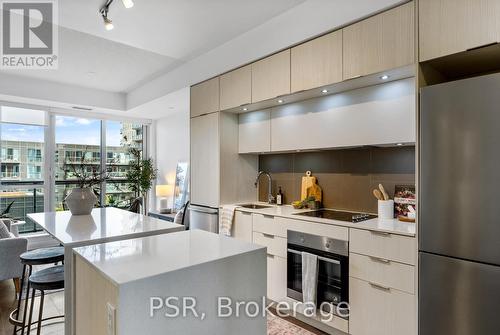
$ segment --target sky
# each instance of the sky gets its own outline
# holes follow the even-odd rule
[[[100,145],[100,120],[89,119],[61,116],[56,116],[56,143],[71,144],[96,145]],[[38,126],[21,125],[13,124],[2,124],[1,129],[1,139],[6,140],[21,141],[44,142],[44,127]],[[121,134],[120,136],[121,123],[116,121],[107,121],[106,142],[107,146],[120,146]]]

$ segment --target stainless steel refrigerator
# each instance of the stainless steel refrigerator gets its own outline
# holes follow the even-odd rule
[[[419,334],[424,335],[500,335],[500,73],[426,87],[421,92],[420,129],[419,274]]]

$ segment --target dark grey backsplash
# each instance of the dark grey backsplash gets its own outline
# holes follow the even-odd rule
[[[395,184],[415,184],[415,146],[409,146],[385,148],[368,147],[348,149],[263,155],[259,155],[259,169],[270,172],[273,178],[273,193],[277,192],[278,186],[282,187],[286,203],[289,203],[300,198],[301,180],[307,170],[312,171],[313,175],[317,177],[319,186],[323,189],[323,207],[348,210],[372,212],[377,212],[377,202],[372,194],[372,190],[382,183],[390,195],[393,196]],[[267,197],[267,180],[262,177],[259,189],[259,200],[266,201]]]

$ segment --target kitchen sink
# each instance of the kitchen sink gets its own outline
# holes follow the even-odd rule
[[[241,207],[251,209],[259,209],[270,208],[271,206],[262,205],[256,204],[243,204],[238,206]]]

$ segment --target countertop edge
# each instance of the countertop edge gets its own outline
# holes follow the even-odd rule
[[[397,230],[371,227],[362,224],[373,222],[373,220],[383,220],[378,218],[365,221],[361,223],[357,223],[355,224],[336,220],[326,219],[321,219],[310,217],[302,217],[292,214],[288,214],[276,213],[272,214],[268,212],[270,208],[258,209],[253,209],[241,207],[236,207],[236,211],[244,212],[248,212],[257,214],[268,215],[290,219],[308,222],[351,228],[386,233],[416,238],[416,231],[414,233]],[[415,225],[415,230],[417,229],[416,224],[418,223],[408,223],[402,222],[397,219],[388,219],[387,221],[391,220],[400,222],[400,224]],[[297,209],[296,213],[312,211],[313,210],[303,210]],[[289,205],[285,205],[282,207],[290,207],[293,211],[293,207]],[[273,207],[278,207],[275,205],[268,205]],[[267,205],[263,203],[255,203],[258,204]],[[236,206],[238,204],[233,204]]]

